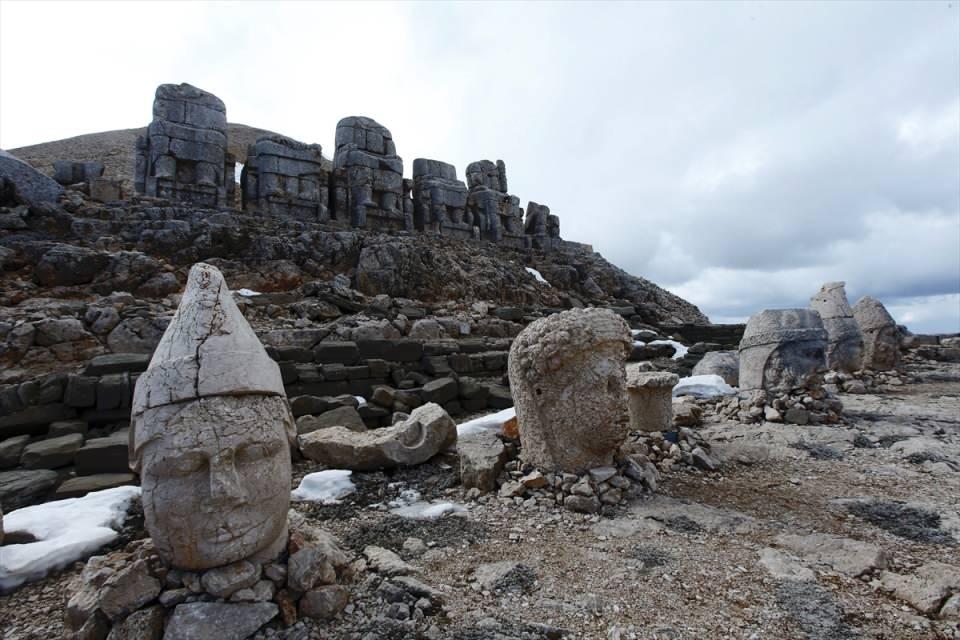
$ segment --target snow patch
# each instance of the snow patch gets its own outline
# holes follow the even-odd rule
[[[499,430],[505,422],[516,416],[515,408],[512,407],[468,421],[457,426],[458,437],[490,430]]]
[[[654,340],[649,343],[649,345],[657,345],[664,344],[673,346],[675,349],[675,353],[670,357],[675,360],[683,358],[688,353],[688,348],[679,342],[672,340]]]
[[[445,501],[432,503],[424,501],[418,501],[408,505],[392,509],[391,513],[407,518],[416,519],[435,519],[450,514],[466,513],[468,510],[465,506],[458,503]]]
[[[544,284],[548,286],[551,286],[549,282],[545,279],[539,271],[530,267],[525,267],[526,271],[532,275],[533,275],[537,282]]]
[[[0,590],[11,590],[25,583],[38,580],[79,560],[83,560],[118,537],[131,502],[140,495],[140,487],[124,486],[89,493],[82,497],[61,500],[19,509],[3,515],[3,525],[7,534],[17,532],[28,533],[37,541],[23,544],[11,544],[0,547]]]
[[[291,494],[291,499],[295,501],[305,501],[318,502],[325,505],[340,504],[340,499],[356,491],[356,488],[350,478],[352,471],[335,469],[317,472],[306,475],[301,481],[299,486]]]
[[[708,398],[720,396],[732,395],[737,393],[737,389],[727,384],[720,375],[708,374],[681,378],[678,383],[674,388],[672,394],[675,397],[687,395],[703,398]]]
[[[234,291],[237,294],[241,296],[248,297],[258,296],[262,294],[247,288],[242,288]]]
[[[363,406],[367,404],[367,400],[364,397],[360,396],[354,396],[354,397],[358,402],[358,407]]]
[[[405,489],[400,491],[399,496],[395,499],[388,502],[386,506],[393,508],[401,508],[409,506],[419,501],[422,497],[420,492],[415,489]]]

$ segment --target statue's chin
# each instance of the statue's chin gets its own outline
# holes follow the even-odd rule
[[[256,563],[264,563],[272,561],[285,549],[288,539],[287,523],[285,521],[277,533],[268,540],[262,540],[254,546],[257,539],[251,540],[251,535],[259,532],[249,532],[248,537],[230,541],[225,541],[212,539],[199,541],[196,549],[182,549],[180,554],[174,549],[171,565],[180,569],[192,571],[201,571],[246,560]]]

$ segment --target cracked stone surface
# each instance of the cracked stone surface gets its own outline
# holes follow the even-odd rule
[[[628,325],[609,309],[574,309],[553,315],[530,324],[516,339],[511,347],[508,368],[523,448],[522,460],[544,471],[581,472],[591,468],[610,465],[615,451],[628,435],[625,362],[633,347]]]
[[[192,268],[181,303],[135,391],[130,446],[131,466],[141,474],[146,525],[163,560],[178,568],[194,570],[216,567],[246,559],[271,559],[286,544],[291,472],[289,445],[295,433],[293,419],[286,401],[278,367],[269,357],[232,299],[220,271],[201,262]]]

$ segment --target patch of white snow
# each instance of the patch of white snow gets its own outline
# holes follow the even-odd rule
[[[82,497],[66,499],[18,509],[2,516],[6,533],[21,532],[30,534],[36,541],[22,544],[10,544],[0,547],[0,590],[10,590],[28,582],[36,581],[79,560],[83,560],[118,537],[131,502],[140,495],[140,487],[124,486],[89,493]]]
[[[504,422],[511,419],[516,416],[515,408],[511,407],[494,413],[479,417],[461,424],[457,426],[458,437],[489,430],[499,430]]]
[[[732,395],[737,393],[737,389],[727,384],[720,375],[710,374],[708,375],[700,375],[682,378],[674,388],[672,394],[675,397],[687,395],[703,398],[708,398],[720,396]]]
[[[408,505],[392,509],[391,513],[407,518],[416,519],[435,519],[448,514],[466,513],[468,511],[466,507],[460,504],[446,501],[433,503],[424,501],[418,501]]]
[[[532,275],[538,282],[546,285],[551,286],[549,282],[545,279],[539,271],[530,267],[525,267],[526,271]]]
[[[339,504],[340,499],[351,493],[355,492],[356,488],[350,478],[352,471],[346,470],[332,469],[308,474],[302,479],[299,486],[291,494],[291,499],[295,501],[305,501],[318,502],[326,505]]]
[[[236,289],[235,292],[237,294],[246,297],[250,297],[262,295],[260,293],[247,288]]]
[[[670,357],[675,360],[683,358],[688,353],[688,348],[679,342],[672,340],[655,340],[648,343],[651,345],[656,345],[665,344],[673,346],[675,349],[675,353]]]

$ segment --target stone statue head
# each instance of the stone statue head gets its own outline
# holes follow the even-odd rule
[[[197,571],[245,559],[270,560],[286,545],[291,473],[290,444],[295,436],[295,426],[285,396],[278,366],[271,360],[235,304],[219,270],[201,262],[191,269],[183,299],[135,391],[130,446],[131,467],[140,473],[146,526],[162,559],[173,567]]]
[[[881,302],[869,296],[865,296],[859,300],[853,308],[853,314],[863,336],[864,345],[863,360],[863,366],[877,370],[886,370],[894,368],[898,365],[900,358],[900,332],[895,321]]]
[[[581,472],[589,468],[611,464],[615,452],[629,432],[625,380],[625,362],[633,347],[628,325],[619,316],[607,309],[570,309],[536,321],[518,335],[511,348],[508,365],[511,388],[517,413],[523,460],[547,471]]]
[[[787,391],[805,386],[811,377],[825,369],[826,364],[825,355],[827,335],[820,317],[816,312],[808,309],[782,309],[764,311],[751,317],[746,326],[739,348],[740,366],[739,377],[740,389],[747,390]]]
[[[843,371],[854,371],[862,368],[863,338],[846,296],[844,282],[828,282],[823,285],[818,293],[811,298],[811,308],[819,313],[828,336],[826,358],[828,368]]]

